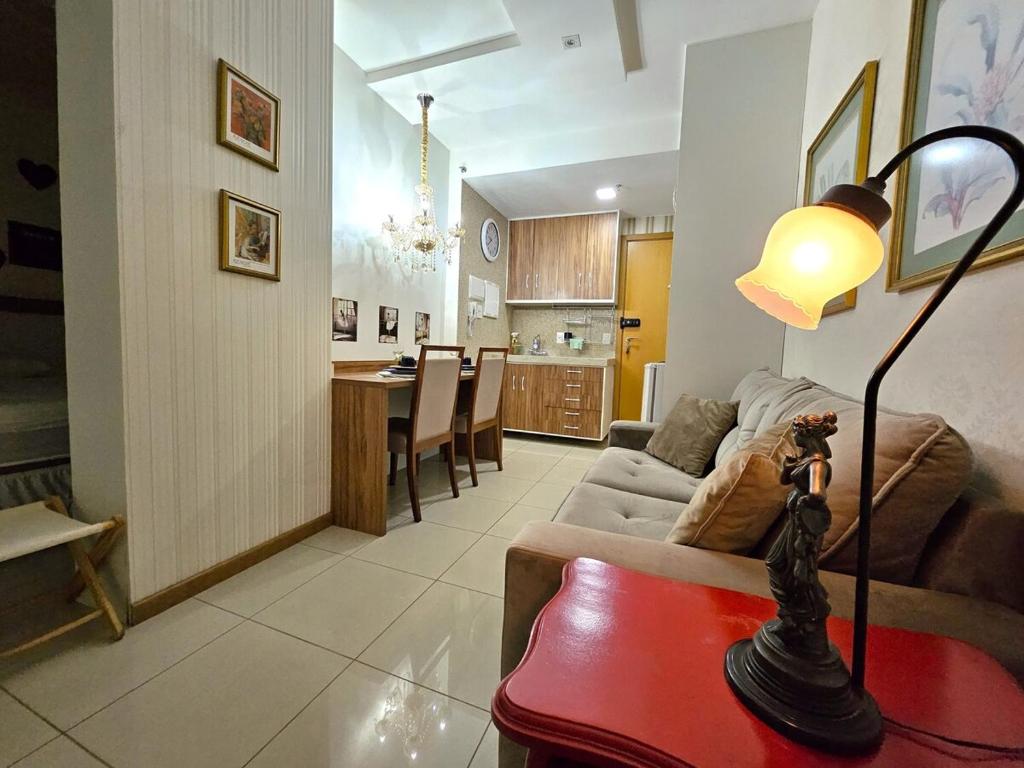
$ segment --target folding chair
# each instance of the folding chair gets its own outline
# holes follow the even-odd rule
[[[44,501],[0,510],[0,563],[20,557],[63,545],[67,546],[76,566],[76,573],[64,592],[68,602],[75,600],[86,587],[90,590],[97,608],[66,623],[0,652],[0,658],[12,655],[57,637],[97,618],[105,617],[114,631],[114,639],[119,640],[125,634],[124,626],[104,590],[97,576],[97,569],[104,561],[124,528],[124,519],[118,516],[99,523],[89,524],[72,519],[59,497],[52,497]],[[95,535],[99,535],[91,550],[86,551],[83,539]]]

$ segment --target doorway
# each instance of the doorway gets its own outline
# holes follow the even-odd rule
[[[620,247],[619,305],[624,326],[619,329],[616,359],[616,419],[635,420],[640,419],[645,365],[665,360],[672,259],[673,232],[622,236]]]

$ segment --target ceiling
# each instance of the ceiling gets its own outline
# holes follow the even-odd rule
[[[683,50],[690,43],[740,34],[810,19],[818,0],[443,0],[431,4],[409,0],[336,0],[335,43],[367,73],[367,85],[415,125],[420,119],[416,93],[427,91],[436,98],[430,112],[430,132],[450,149],[452,161],[467,166],[466,178],[493,177],[478,184],[483,195],[508,201],[511,210],[522,210],[521,190],[529,188],[535,178],[514,179],[512,173],[565,166],[584,166],[614,159],[661,155],[678,149],[682,93]],[[563,50],[562,36],[578,33],[581,47]],[[549,194],[574,199],[575,190],[548,190]],[[575,179],[569,171],[548,178]],[[497,189],[499,182],[511,185],[504,193]],[[617,172],[629,174],[630,163]],[[649,199],[664,200],[660,191]],[[635,167],[648,167],[638,158]]]
[[[510,173],[476,177],[466,182],[508,218],[621,209],[626,216],[672,215],[673,211],[672,198],[678,163],[678,151],[666,152]],[[597,188],[612,187],[622,185],[615,200],[605,201],[597,199],[595,192]]]

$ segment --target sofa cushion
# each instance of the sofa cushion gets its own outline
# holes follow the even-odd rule
[[[589,483],[583,483],[575,488],[563,503],[554,520],[558,522],[604,531],[649,539],[663,540],[671,529],[684,505],[679,502],[649,497]]]
[[[584,482],[651,497],[688,503],[701,481],[644,452],[622,448],[609,448],[604,451],[583,477]]]
[[[780,480],[784,457],[796,455],[797,449],[793,440],[790,425],[783,422],[746,444],[744,448],[732,454],[725,463],[715,469],[702,482],[666,538],[669,542],[725,552],[745,553],[757,544],[783,511],[790,487],[782,484]]]
[[[972,467],[971,452],[965,441],[938,416],[927,414],[908,414],[880,408],[877,426],[872,528],[872,577],[900,584],[910,584],[930,533],[967,485]],[[863,404],[805,379],[785,379],[765,370],[749,373],[737,386],[739,430],[733,450],[741,449],[745,443],[778,423],[792,420],[796,415],[834,411],[838,414],[838,433],[829,438],[833,472],[827,498],[834,520],[826,535],[820,560],[822,567],[845,573],[855,573]],[[718,457],[728,459],[729,449]]]
[[[648,453],[692,476],[701,476],[722,439],[736,422],[737,403],[699,398],[688,394],[683,394],[661,424],[657,427],[646,448]]]

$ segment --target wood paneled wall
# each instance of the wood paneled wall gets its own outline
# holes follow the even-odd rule
[[[331,108],[333,3],[329,0],[192,0],[185,2],[114,0],[114,70],[117,137],[118,206],[131,600],[136,601],[329,511],[330,241]],[[218,56],[227,60],[281,98],[280,174],[215,144],[216,69]],[[281,283],[218,271],[218,190],[223,187],[282,210]]]

